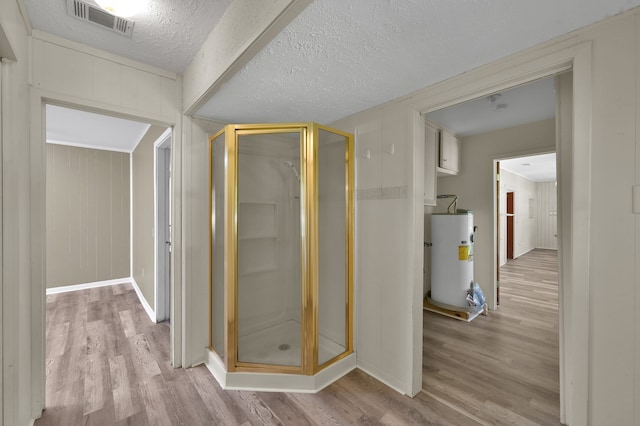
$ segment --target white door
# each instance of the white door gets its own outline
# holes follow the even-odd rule
[[[170,288],[171,238],[171,172],[170,168],[171,160],[171,129],[169,129],[154,143],[155,173],[155,247],[156,256],[155,304],[156,322],[162,322],[170,319]]]

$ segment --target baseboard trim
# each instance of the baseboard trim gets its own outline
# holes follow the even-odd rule
[[[74,285],[46,288],[46,295],[56,294],[60,293],[83,290],[88,289],[116,285],[123,284],[131,282],[131,277],[126,277],[124,278],[86,283]]]
[[[141,303],[152,322],[156,323],[157,321],[155,311],[151,307],[142,293],[137,283],[133,277],[131,276],[130,281]]]

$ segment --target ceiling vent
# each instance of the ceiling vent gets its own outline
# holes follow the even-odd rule
[[[80,0],[67,0],[67,10],[68,14],[83,20],[88,21],[122,35],[129,37],[131,37],[135,23],[132,21],[112,14],[104,10],[93,4]]]

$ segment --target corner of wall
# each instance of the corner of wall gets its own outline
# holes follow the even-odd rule
[[[152,322],[157,322],[155,313],[142,293],[137,283],[133,277],[131,277],[131,282],[134,289],[139,299],[145,310]]]

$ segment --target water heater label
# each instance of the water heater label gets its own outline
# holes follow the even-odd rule
[[[458,247],[458,252],[459,260],[462,261],[468,261],[470,253],[469,252],[469,246],[467,245],[462,245]]]

